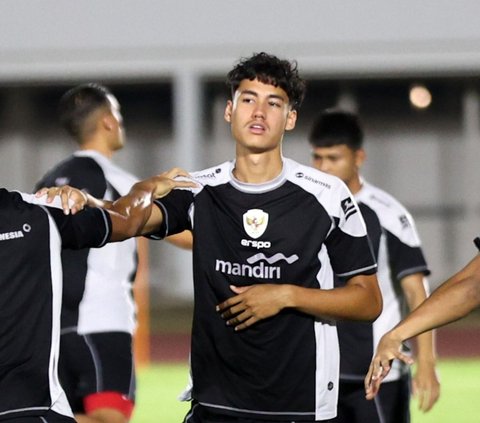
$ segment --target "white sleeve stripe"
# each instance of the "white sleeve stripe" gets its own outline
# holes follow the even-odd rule
[[[98,209],[101,211],[104,222],[106,228],[106,232],[104,238],[99,246],[99,247],[103,247],[107,242],[108,238],[111,236],[111,232],[109,229],[108,220],[106,215],[107,213],[107,211],[101,208]],[[113,222],[112,224],[112,233],[113,231]]]
[[[368,270],[374,269],[378,268],[376,264],[369,266],[359,269],[357,269],[353,271],[340,274],[337,274],[337,276],[342,277],[350,276],[358,274],[362,274],[364,272]]]
[[[398,280],[402,279],[407,276],[417,273],[430,274],[430,271],[427,266],[423,265],[425,266],[418,266],[406,269],[401,272],[396,276]]]

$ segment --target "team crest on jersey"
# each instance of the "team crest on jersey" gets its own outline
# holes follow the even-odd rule
[[[269,218],[269,214],[260,209],[251,209],[243,214],[243,222],[244,228],[246,232],[250,237],[255,239],[260,237],[265,231],[267,227]]]

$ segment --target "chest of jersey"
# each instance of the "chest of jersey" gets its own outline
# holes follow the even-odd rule
[[[228,184],[218,187],[207,187],[195,198],[194,227],[196,264],[201,272],[205,272],[215,279],[219,277],[240,285],[256,283],[282,283],[288,281],[315,280],[314,275],[319,265],[318,254],[332,224],[331,220],[313,196],[298,189],[292,184],[286,183],[281,187],[267,193],[257,194],[240,192]]]

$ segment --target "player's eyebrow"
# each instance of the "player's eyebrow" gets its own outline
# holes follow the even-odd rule
[[[246,89],[242,91],[241,90],[240,95],[252,95],[256,97],[258,97],[259,96],[257,92],[253,90]],[[271,99],[276,99],[286,102],[286,99],[282,96],[278,94],[269,94],[267,97]]]

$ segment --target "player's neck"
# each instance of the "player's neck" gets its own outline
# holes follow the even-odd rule
[[[262,183],[270,181],[274,179],[282,172],[283,164],[281,155],[277,153],[269,154],[261,153],[259,154],[237,155],[235,166],[233,173],[234,175],[239,181],[249,183]]]
[[[80,150],[92,150],[97,152],[110,159],[112,158],[113,154],[113,152],[106,144],[95,139],[91,139],[84,142],[80,145]]]
[[[357,175],[356,177],[352,178],[352,180],[347,183],[347,185],[352,194],[356,194],[361,190],[363,185],[360,176]]]

